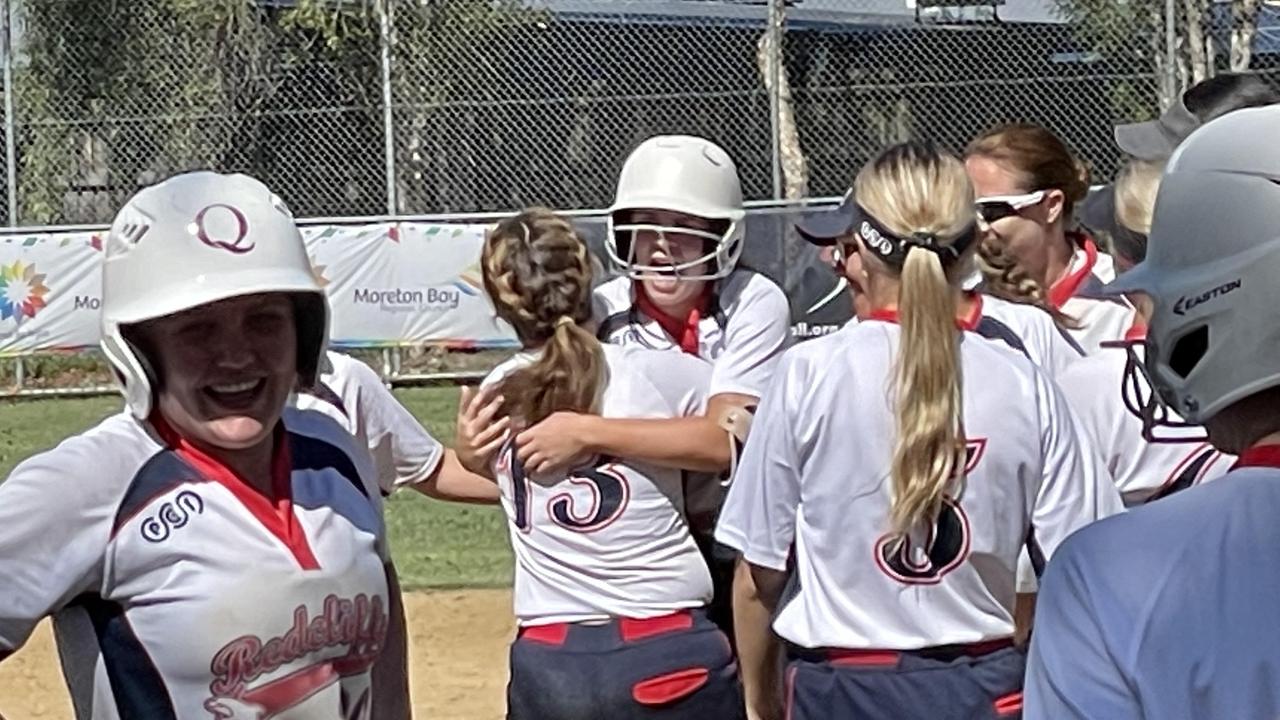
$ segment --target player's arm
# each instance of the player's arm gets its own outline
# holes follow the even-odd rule
[[[473,504],[497,504],[499,500],[498,486],[492,479],[472,472],[463,467],[456,452],[446,448],[437,467],[428,477],[411,485],[414,489],[434,499]]]
[[[22,647],[40,620],[56,612],[81,593],[101,588],[102,564],[112,532],[120,491],[108,478],[90,471],[102,465],[101,448],[89,448],[81,453],[70,447],[33,457],[17,467],[0,486],[0,663]]]
[[[697,415],[671,420],[639,419],[616,419],[558,414],[519,434],[516,440],[519,457],[531,472],[553,474],[594,454],[626,457],[666,467],[709,473],[720,473],[732,469],[734,446],[724,424],[734,410],[754,406],[773,377],[779,358],[790,342],[789,309],[785,294],[773,283],[762,279],[728,311],[723,343],[726,351],[713,362],[706,411]]]
[[[494,480],[492,467],[494,460],[508,438],[509,418],[502,413],[503,398],[498,382],[480,388],[462,387],[456,420],[454,449],[460,465],[469,472]]]
[[[453,451],[445,449],[386,387],[375,373],[362,362],[351,366],[361,387],[357,423],[363,424],[379,487],[384,495],[408,485],[432,498],[458,502],[493,504],[498,503],[498,491],[495,483],[464,468]]]
[[[1067,542],[1048,568],[1043,578],[1025,684],[1023,717],[1027,720],[1091,720],[1097,718],[1140,718],[1143,714],[1111,649],[1126,645],[1126,625],[1117,623],[1109,632],[1103,629],[1082,572],[1087,563],[1076,559],[1087,554],[1075,551],[1088,545],[1076,545],[1077,536]]]
[[[554,473],[593,455],[624,457],[667,467],[718,474],[729,469],[734,454],[730,435],[723,425],[732,410],[751,407],[758,401],[754,396],[734,393],[723,393],[708,399],[706,414],[670,419],[623,419],[564,412],[554,414],[516,436],[518,455],[526,468],[534,474]]]
[[[716,530],[715,539],[741,553],[734,584],[734,616],[740,662],[750,718],[781,717],[776,714],[781,705],[782,690],[778,673],[780,648],[771,631],[771,621],[782,593],[800,500],[801,459],[795,434],[794,412],[789,407],[789,393],[804,385],[803,377],[793,378],[787,375],[785,360],[779,370],[780,381],[772,384],[761,402],[734,481],[729,489]]]
[[[786,582],[786,573],[739,560],[733,582],[733,607],[736,641],[744,689],[744,697],[750,720],[780,720],[785,714],[780,670],[782,666],[782,647],[769,627]]]

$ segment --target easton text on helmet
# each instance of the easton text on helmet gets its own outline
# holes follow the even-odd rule
[[[1183,315],[1188,311],[1204,303],[1232,292],[1242,286],[1242,280],[1238,278],[1196,295],[1179,297],[1174,306],[1173,312],[1178,315]]]

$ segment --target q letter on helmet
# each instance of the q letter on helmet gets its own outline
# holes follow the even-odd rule
[[[180,174],[136,193],[115,217],[104,247],[101,346],[122,384],[129,408],[139,418],[148,417],[152,400],[152,381],[147,363],[123,336],[127,326],[233,297],[271,292],[300,293],[314,298],[298,305],[308,309],[297,318],[300,338],[306,338],[306,347],[300,348],[299,367],[303,375],[313,373],[323,352],[328,319],[324,294],[313,275],[302,237],[286,205],[261,182],[246,175],[228,175],[204,171]]]

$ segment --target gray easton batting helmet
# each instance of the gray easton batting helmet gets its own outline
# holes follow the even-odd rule
[[[1234,402],[1280,384],[1280,235],[1280,105],[1236,111],[1208,123],[1189,136],[1168,161],[1157,198],[1148,254],[1143,262],[1107,286],[1109,293],[1143,292],[1152,298],[1153,308],[1146,340],[1145,371],[1166,406],[1190,422],[1200,424]],[[1142,414],[1148,431],[1168,417],[1154,396],[1146,397]]]

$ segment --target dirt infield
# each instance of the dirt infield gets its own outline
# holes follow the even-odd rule
[[[405,600],[410,632],[412,692],[415,715],[434,720],[493,720],[503,717],[507,666],[506,649],[513,633],[510,590],[470,590],[464,591],[408,593]],[[48,622],[42,624],[29,644],[0,666],[0,715],[10,720],[65,719],[73,717],[71,707],[61,676]]]

